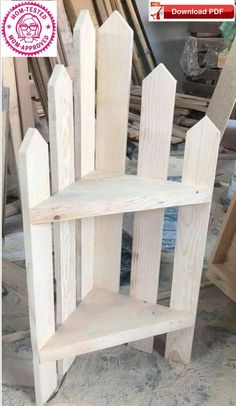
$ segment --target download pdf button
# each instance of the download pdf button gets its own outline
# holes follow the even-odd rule
[[[164,19],[192,19],[190,20],[199,19],[204,19],[213,20],[215,19],[230,20],[234,19],[234,5],[227,5],[223,4],[219,5],[189,5],[171,5],[167,4],[169,5],[164,5]]]

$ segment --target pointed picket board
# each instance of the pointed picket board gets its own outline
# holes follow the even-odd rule
[[[92,20],[88,11],[82,11],[80,14],[74,29],[74,66],[75,72],[74,91],[75,113],[75,158],[76,180],[86,175],[90,172],[94,170],[95,142],[95,66],[96,36],[95,29]],[[94,264],[94,218],[89,218],[76,222],[76,239],[77,271],[77,301],[81,300],[89,293],[93,286]]]
[[[101,27],[98,32],[98,54],[97,77],[97,111],[96,134],[96,169],[122,174],[125,172],[125,164],[129,100],[131,76],[132,50],[133,42],[133,31],[116,10],[106,21]],[[115,292],[119,291],[121,250],[122,224],[123,216],[119,214],[106,217],[100,217],[95,219],[95,256],[94,283],[96,287],[100,287]]]
[[[48,146],[36,129],[29,129],[26,134],[19,153],[19,175],[23,214],[27,281],[29,304],[30,327],[33,356],[34,378],[35,382],[36,402],[39,405],[45,404],[47,400],[57,387],[57,379],[56,362],[51,362],[40,363],[38,352],[55,332],[54,301],[53,274],[52,245],[51,224],[39,225],[30,225],[30,208],[50,196],[49,168],[48,155]]]
[[[140,131],[138,166],[138,175],[151,178],[166,180],[167,176],[172,130],[174,110],[176,86],[176,81],[162,63],[160,64],[143,80],[142,93],[142,101]],[[135,213],[134,220],[132,257],[131,278],[131,285],[130,292],[131,296],[147,301],[147,302],[155,304],[157,300],[159,277],[164,209],[159,209],[146,212]],[[153,337],[130,344],[136,348],[147,352],[151,352],[153,348]]]
[[[177,233],[174,263],[170,306],[172,309],[189,311],[196,316],[204,255],[210,212],[210,204],[194,205],[179,208],[177,227]],[[220,138],[220,132],[210,120],[207,116],[206,116],[187,132],[183,169],[182,182],[191,185],[208,187],[213,190],[217,160]],[[184,363],[189,363],[191,355],[192,345],[194,331],[194,327],[167,334],[166,352],[165,356],[170,359]]]
[[[59,192],[75,181],[74,156],[73,88],[71,80],[68,73],[63,65],[56,65],[48,84],[49,133],[50,145],[51,166],[52,194]],[[54,257],[56,284],[56,318],[57,326],[60,326],[76,308],[76,263],[75,240],[75,222],[71,221],[53,225],[54,247]],[[58,361],[58,369],[59,375],[64,376],[74,359]]]

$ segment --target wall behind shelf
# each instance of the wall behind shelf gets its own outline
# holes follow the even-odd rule
[[[145,29],[146,34],[153,52],[156,59],[157,63],[164,63],[167,68],[178,82],[178,90],[182,90],[182,84],[184,77],[179,61],[183,50],[185,41],[188,35],[188,31],[189,23],[177,22],[166,23],[150,22],[148,20],[148,0],[136,0],[136,4]]]

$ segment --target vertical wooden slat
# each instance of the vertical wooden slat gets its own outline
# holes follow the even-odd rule
[[[167,177],[172,130],[176,87],[176,81],[168,71],[163,64],[161,64],[151,72],[143,82],[141,118],[138,165],[138,175],[153,178],[165,180]],[[156,303],[157,298],[161,252],[162,232],[163,225],[164,209],[136,213],[134,217],[133,248],[133,252],[131,274],[131,287],[130,292],[131,296],[144,300],[150,303]],[[153,347],[153,337],[130,344],[134,347],[144,351],[151,352]]]
[[[138,14],[139,12],[137,8],[135,9],[132,0],[126,0],[126,5],[130,13],[131,19],[137,36],[140,42],[140,46],[141,50],[143,50],[144,55],[146,58],[146,62],[148,65],[151,72],[155,67],[152,56],[142,29],[142,28],[138,19]]]
[[[50,196],[48,149],[47,145],[36,129],[29,129],[25,137],[19,153],[19,169],[24,227],[26,264],[29,307],[31,338],[33,354],[34,375],[36,396],[36,401],[38,405],[43,405],[47,400],[56,388],[57,384],[56,362],[50,362],[40,363],[39,360],[38,352],[55,332],[53,280],[52,245],[51,224],[39,225],[30,225],[30,208],[39,203]]]
[[[16,57],[18,58],[14,58],[14,65],[16,74],[16,78],[18,94],[18,99],[20,112],[21,124],[22,133],[25,134],[28,128],[33,128],[35,124],[34,121],[33,106],[31,98],[30,84],[29,80],[28,63],[28,58]]]
[[[7,176],[8,154],[9,132],[9,109],[10,89],[4,86],[2,89],[2,139],[0,143],[2,160],[1,167],[2,172],[1,175],[2,184],[1,189],[2,193],[1,202],[2,205],[0,213],[2,217],[2,227],[1,225],[2,233],[3,237],[5,233],[5,211],[6,207],[7,189]]]
[[[74,156],[74,134],[73,111],[73,89],[72,82],[64,66],[57,64],[48,84],[49,133],[50,141],[51,169],[52,189],[53,194],[63,189],[75,181]],[[76,264],[75,241],[75,221],[71,221],[53,225],[54,247],[54,259],[55,267],[57,303],[56,310],[56,316],[57,326],[61,325],[74,310],[76,307]],[[59,361],[58,366],[59,374],[62,375],[67,371],[73,360],[67,360]]]
[[[133,32],[125,21],[118,12],[114,12],[107,20],[99,30],[98,35],[98,55],[97,78],[97,112],[96,135],[96,169],[116,173],[123,174],[125,170],[125,162],[128,116],[129,98],[131,75],[131,68],[133,37]],[[95,269],[94,282],[97,287],[101,287],[115,292],[119,290],[121,247],[122,221],[122,215],[113,215],[106,218],[102,217],[95,218]]]
[[[75,114],[75,158],[76,180],[94,170],[95,140],[95,61],[96,39],[95,29],[92,20],[88,11],[82,11],[80,14],[74,29],[74,67],[75,71],[74,92]],[[76,222],[76,237],[77,241],[76,245],[77,259],[77,301],[82,300],[89,292],[93,286],[94,254],[94,218],[89,218]]]
[[[135,79],[135,84],[141,85],[142,80],[145,76],[145,70],[143,65],[143,61],[141,59],[139,51],[135,40],[133,46],[133,51],[132,70],[132,78]],[[115,0],[115,6],[121,15],[126,19],[125,8],[125,3],[120,0]]]
[[[21,126],[19,109],[18,102],[18,98],[16,82],[14,63],[14,58],[3,58],[3,85],[10,88],[10,98],[9,115],[12,141],[14,156],[16,163],[18,169],[18,155],[20,147],[22,140]]]
[[[209,218],[210,210],[210,204],[203,205],[194,205],[179,208],[177,228],[177,233],[173,273],[170,308],[192,312],[196,316],[202,270]],[[208,187],[213,189],[218,152],[220,137],[220,132],[210,120],[207,116],[187,132],[185,151],[183,170],[182,182],[191,185]],[[167,358],[187,364],[190,360],[194,330],[194,325],[193,327],[167,334],[166,355]]]

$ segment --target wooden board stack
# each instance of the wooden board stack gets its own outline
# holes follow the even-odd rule
[[[9,215],[17,213],[20,209],[18,185],[18,157],[19,149],[23,139],[23,135],[29,127],[35,126],[35,121],[31,97],[28,64],[27,58],[20,58],[3,58],[3,86],[8,89],[8,95],[7,97],[9,106],[8,111],[4,110],[3,117],[3,138],[4,142],[3,155],[4,169],[3,176],[5,177],[3,192],[4,199],[3,206],[3,235],[4,233],[4,219]],[[3,100],[3,108],[6,108],[6,99]],[[9,196],[11,199],[11,203],[7,203]],[[7,115],[7,122],[6,119],[6,113]]]
[[[219,131],[207,116],[190,129],[186,141],[182,182],[166,181],[167,175],[175,97],[176,81],[162,63],[144,79],[143,88],[138,175],[125,175],[125,162],[133,38],[132,29],[116,10],[97,31],[98,46],[97,53],[97,106],[95,106],[95,28],[87,11],[83,11],[76,24],[74,33],[75,49],[74,58],[76,77],[73,83],[64,66],[56,66],[49,83],[49,106],[50,138],[54,147],[51,151],[51,173],[53,196],[50,192],[50,176],[48,146],[36,129],[29,129],[20,148],[19,160],[24,224],[24,229],[31,336],[37,406],[45,404],[56,388],[58,375],[57,362],[59,360],[59,375],[66,372],[75,356],[126,343],[146,352],[153,351],[153,336],[167,333],[166,358],[186,363],[190,361],[201,276],[220,137]],[[177,233],[170,307],[157,305],[163,217],[165,207],[171,207],[180,205],[177,223]],[[119,294],[122,228],[123,212],[135,212],[130,295]],[[73,139],[74,114],[79,114],[80,127],[76,125]],[[57,282],[56,299],[54,303],[54,274]],[[77,45],[88,41],[91,46],[81,47]],[[73,95],[77,109],[73,112]],[[75,262],[75,245],[79,251]],[[93,73],[91,82],[87,72]],[[53,239],[55,257],[53,262]]]
[[[207,110],[210,100],[211,99],[200,97],[187,95],[179,93],[176,93],[175,102],[174,118],[174,122],[171,141],[173,145],[179,143],[184,142],[186,136],[186,132],[204,116]],[[139,140],[140,126],[141,98],[142,88],[140,85],[131,87],[129,120],[128,135],[130,139],[137,141]]]
[[[218,63],[218,56],[226,47],[225,41],[221,36],[220,28],[220,23],[212,23],[196,22],[190,24],[189,29],[190,35],[196,38],[197,44],[198,63],[200,67],[205,67],[205,58],[207,54],[210,55],[210,67],[208,67],[200,74],[196,76],[186,77],[186,79],[183,83],[183,92],[197,96],[207,97],[211,97],[220,76],[223,65]],[[211,55],[208,53],[212,52]]]
[[[132,61],[132,80],[134,85],[140,85],[145,76],[153,70],[156,65],[155,59],[152,53],[140,19],[138,11],[131,0],[97,0],[99,1],[91,0],[84,0],[80,1],[74,0],[64,0],[65,9],[72,28],[73,28],[80,12],[80,11],[85,9],[89,10],[91,16],[96,29],[98,29],[115,10],[119,11],[119,12],[132,28],[134,32],[133,63]]]
[[[71,28],[65,11],[63,0],[57,0],[58,8],[58,34],[57,47],[58,53],[56,58],[51,57],[47,58],[43,57],[39,58],[29,58],[30,68],[42,106],[44,114],[48,117],[48,107],[47,88],[49,79],[56,64],[62,64],[67,67],[73,65],[73,41]]]

